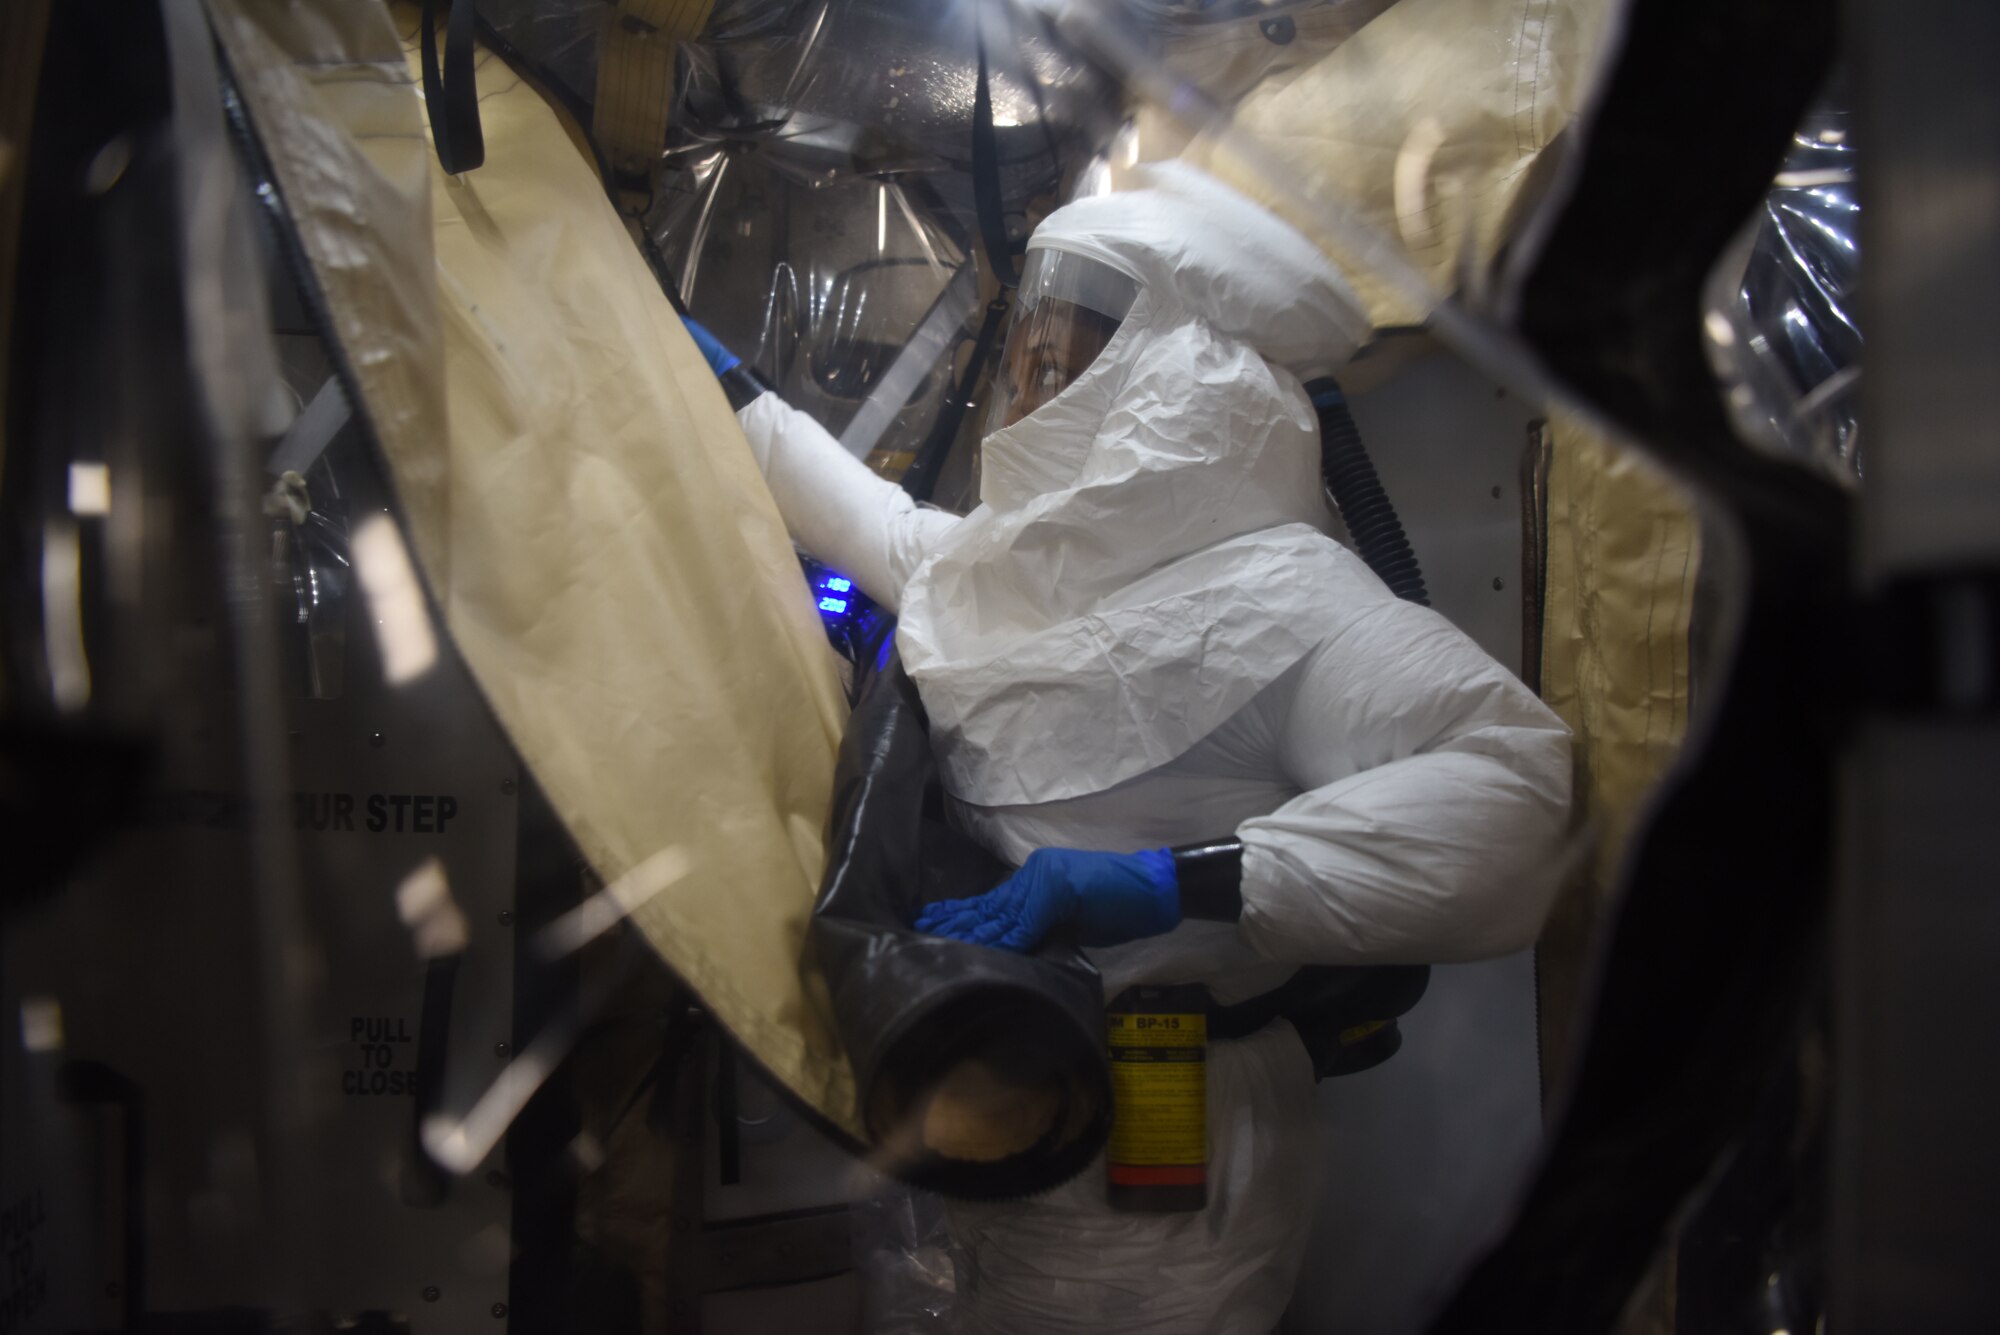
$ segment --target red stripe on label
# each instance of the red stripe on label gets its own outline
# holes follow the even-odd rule
[[[1107,1164],[1109,1182],[1114,1185],[1127,1186],[1196,1186],[1205,1184],[1205,1164],[1183,1165],[1156,1165],[1152,1166]]]

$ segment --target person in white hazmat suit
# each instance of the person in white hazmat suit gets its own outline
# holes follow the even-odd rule
[[[1033,233],[982,452],[980,505],[964,518],[918,506],[773,393],[745,403],[738,416],[794,538],[899,616],[898,648],[928,712],[943,780],[964,827],[1022,872],[991,894],[929,907],[916,926],[999,948],[1030,949],[1053,924],[1073,920],[1112,997],[1134,984],[1203,984],[1221,1006],[1269,992],[1300,966],[1457,962],[1513,952],[1535,940],[1555,885],[1550,867],[1566,824],[1572,771],[1567,730],[1525,687],[1438,614],[1397,598],[1329,532],[1315,414],[1300,379],[1344,363],[1368,329],[1341,277],[1303,236],[1199,170],[1173,163],[1152,169],[1144,189],[1070,203]],[[1208,1052],[1208,1201],[1197,1213],[1117,1213],[1099,1169],[1032,1200],[949,1208],[961,1260],[959,1323],[998,1333],[1146,1331],[1269,1335],[1294,1289],[1316,1184],[1313,1069],[1298,1036],[1281,1020]],[[1182,886],[1171,847],[1220,840],[1232,861],[1225,895]],[[695,326],[719,373],[728,355]]]

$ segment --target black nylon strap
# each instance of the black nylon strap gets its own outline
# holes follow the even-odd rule
[[[987,56],[983,31],[978,38],[978,61],[972,144],[972,168],[977,218],[989,265],[1002,287],[1010,289],[1018,285],[1019,277],[1012,246],[1006,233],[1003,211],[997,136],[993,117]]]
[[[476,9],[474,0],[423,0],[420,39],[420,49],[426,110],[432,128],[435,150],[444,172],[454,175],[479,168],[485,159],[474,66]],[[437,47],[435,13],[439,2],[449,5],[447,44],[441,69]]]
[[[1184,918],[1234,923],[1242,916],[1241,871],[1243,844],[1234,837],[1171,848],[1179,890],[1180,907]]]
[[[746,363],[739,363],[717,377],[732,410],[739,412],[757,398],[771,391],[772,387]]]

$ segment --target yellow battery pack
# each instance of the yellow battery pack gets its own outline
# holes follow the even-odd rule
[[[1106,1155],[1108,1203],[1120,1210],[1159,1212],[1199,1210],[1206,1204],[1206,990],[1198,986],[1133,988],[1120,995],[1107,1010],[1107,1045],[1113,1097],[1113,1121]]]

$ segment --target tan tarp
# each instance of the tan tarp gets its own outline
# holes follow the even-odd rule
[[[1596,841],[1592,859],[1556,906],[1542,939],[1538,961],[1542,1008],[1544,1078],[1553,1084],[1566,1071],[1591,935],[1610,894],[1633,822],[1682,742],[1688,721],[1691,693],[1689,633],[1700,554],[1699,529],[1690,497],[1635,451],[1616,447],[1570,417],[1553,418],[1547,509],[1547,553],[1541,693],[1576,734],[1580,809]]]
[[[242,0],[208,2],[384,445],[423,572],[488,700],[592,865],[605,880],[650,893],[632,915],[650,941],[760,1064],[839,1124],[855,1126],[851,1073],[799,956],[819,872],[833,758],[844,716],[834,665],[779,518],[726,403],[588,166],[540,97],[501,62],[482,53],[477,72],[487,163],[457,180],[438,171],[416,89],[413,24],[402,36],[381,6],[336,0],[276,6]],[[685,856],[687,875],[647,879],[676,857]]]
[[[1324,223],[1335,207],[1354,216],[1443,294],[1479,288],[1507,238],[1543,153],[1579,111],[1603,55],[1612,0],[1400,0],[1319,61],[1267,80],[1236,107],[1232,125],[1200,134],[1187,156],[1266,203],[1314,238],[1351,278],[1377,326],[1419,323],[1429,309],[1385,281],[1378,265]]]
[[[1544,1089],[1553,1092],[1569,1074],[1591,950],[1634,825],[1685,736],[1691,701],[1690,629],[1701,557],[1699,527],[1691,498],[1637,452],[1611,443],[1577,421],[1559,415],[1553,419],[1547,497],[1547,550],[1542,692],[1576,734],[1580,810],[1594,838],[1593,855],[1558,900],[1538,945],[1537,966]],[[1617,1324],[1622,1335],[1652,1335],[1673,1330],[1675,1249],[1669,1244],[1659,1254]]]
[[[650,184],[651,171],[664,149],[676,92],[675,73],[680,42],[696,37],[706,28],[715,0],[616,0],[603,16],[598,45],[595,94],[592,101],[593,137],[614,175]],[[621,208],[642,213],[652,193],[648,190],[619,190]]]

